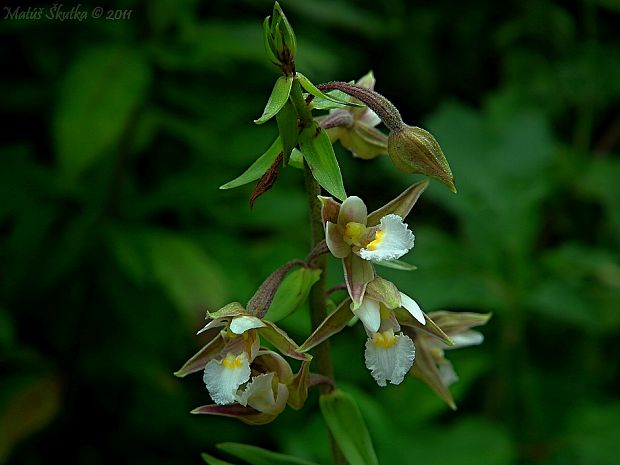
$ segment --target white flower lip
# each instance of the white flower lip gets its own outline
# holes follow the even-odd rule
[[[207,363],[205,367],[203,379],[210,394],[214,402],[219,405],[233,404],[236,400],[236,394],[237,390],[241,385],[249,380],[251,373],[248,356],[244,352],[236,356],[229,352],[224,359],[220,361],[212,360]]]
[[[415,347],[413,341],[406,335],[399,334],[394,336],[395,340],[393,344],[388,347],[382,347],[371,338],[367,339],[365,354],[366,367],[371,371],[371,374],[380,387],[386,386],[388,380],[392,384],[400,384],[413,365],[415,357]]]
[[[402,218],[395,214],[388,214],[381,219],[377,234],[382,231],[382,236],[373,241],[365,248],[360,249],[359,256],[366,260],[395,260],[406,254],[414,245],[415,237],[411,230],[408,229],[408,225],[404,223]]]

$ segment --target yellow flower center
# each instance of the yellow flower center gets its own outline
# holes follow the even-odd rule
[[[242,367],[243,361],[243,355],[241,354],[236,356],[231,353],[228,353],[222,362],[223,367],[229,369],[237,369]]]
[[[366,248],[368,250],[373,251],[377,248],[384,238],[385,232],[381,230],[378,230],[375,235],[375,239],[368,244]]]
[[[354,245],[360,247],[362,239],[366,235],[367,231],[366,226],[360,223],[354,222],[350,222],[345,225],[344,237],[345,241],[350,245]]]
[[[373,342],[375,346],[383,349],[387,349],[391,347],[396,343],[396,339],[394,334],[392,330],[389,330],[382,333],[379,332],[373,335]]]

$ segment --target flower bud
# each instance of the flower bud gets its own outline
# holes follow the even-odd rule
[[[405,126],[401,129],[391,131],[388,138],[388,154],[397,168],[406,173],[420,173],[439,180],[448,186],[452,192],[456,192],[453,175],[446,159],[436,139],[427,131],[418,127]]]
[[[294,75],[294,59],[297,48],[296,38],[292,28],[277,1],[275,2],[272,16],[266,18],[263,27],[265,48],[270,59],[282,69],[286,75]]]

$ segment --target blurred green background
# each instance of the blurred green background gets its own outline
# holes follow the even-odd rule
[[[194,335],[206,311],[236,299],[245,302],[273,268],[306,254],[310,241],[301,172],[285,169],[275,187],[248,209],[249,186],[227,192],[217,187],[236,176],[270,145],[277,132],[274,123],[254,126],[279,72],[264,59],[260,23],[272,10],[271,0],[109,2],[103,18],[78,20],[10,20],[0,11],[2,137],[0,168],[0,462],[22,465],[55,462],[83,464],[200,464],[200,453],[223,441],[247,442],[327,464],[327,436],[313,394],[302,412],[288,410],[268,427],[253,428],[232,420],[193,416],[188,411],[209,401],[199,374],[180,381],[171,374],[206,341]],[[620,85],[620,4],[617,0],[539,1],[284,0],[282,4],[299,38],[298,68],[315,82],[355,79],[374,69],[378,90],[396,103],[407,122],[430,129],[442,145],[456,177],[458,196],[434,181],[409,218],[417,243],[407,259],[420,267],[414,273],[384,272],[428,312],[436,309],[493,312],[482,346],[448,353],[461,379],[453,388],[460,409],[453,413],[417,379],[379,390],[363,365],[363,328],[348,328],[332,342],[338,383],[359,400],[382,464],[461,465],[555,464],[613,465],[620,455]],[[386,157],[370,162],[356,160],[336,145],[349,195],[360,195],[374,209],[418,178],[399,174]],[[308,335],[309,321],[301,311],[281,323],[299,343]],[[128,19],[106,20],[107,9],[130,10]],[[341,280],[338,263],[330,262],[330,283]],[[96,4],[80,6],[88,15]]]

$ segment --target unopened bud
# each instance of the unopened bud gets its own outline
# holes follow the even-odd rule
[[[294,59],[297,48],[296,38],[292,28],[277,1],[275,2],[272,16],[265,19],[263,27],[265,46],[268,56],[283,70],[286,75],[294,75]]]
[[[405,126],[401,129],[395,130],[390,133],[388,139],[388,153],[392,161],[399,170],[408,173],[420,173],[439,180],[448,186],[452,192],[456,192],[453,175],[446,159],[436,139],[427,131],[418,127]]]

